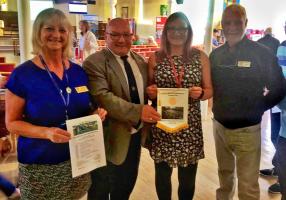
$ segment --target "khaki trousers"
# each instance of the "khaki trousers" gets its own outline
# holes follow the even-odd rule
[[[238,179],[238,196],[240,200],[259,200],[260,196],[259,183],[258,184],[261,149],[261,132],[260,124],[248,127],[233,129],[228,129],[215,120],[213,120],[213,126],[217,160],[218,164],[218,173],[220,185],[216,192],[216,200],[232,200],[234,195],[236,184],[236,180],[235,171]]]

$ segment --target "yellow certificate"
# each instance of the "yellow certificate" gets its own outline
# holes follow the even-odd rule
[[[189,90],[186,88],[158,88],[157,103],[157,109],[159,114],[160,112],[161,116],[161,120],[157,122],[157,127],[169,133],[175,133],[183,129],[188,128],[188,108]]]

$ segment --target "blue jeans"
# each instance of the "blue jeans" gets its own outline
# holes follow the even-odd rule
[[[286,138],[280,136],[278,140],[276,153],[277,155],[277,167],[278,175],[280,183],[281,192],[282,196],[282,200],[286,200],[286,165],[286,161],[285,157],[286,153]]]
[[[15,190],[16,188],[12,183],[7,180],[2,176],[0,174],[0,190],[4,192],[7,197],[11,196]]]
[[[271,124],[271,140],[276,150],[277,146],[277,144],[279,136],[280,127],[281,127],[280,117],[281,113],[280,112],[276,113],[272,113],[272,110],[270,114]],[[276,156],[277,158],[276,152],[275,155],[273,157],[272,161],[272,165],[273,165],[275,169],[277,165],[277,160]],[[276,169],[275,170],[276,172]]]

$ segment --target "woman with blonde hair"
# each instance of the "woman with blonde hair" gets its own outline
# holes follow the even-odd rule
[[[81,31],[80,35],[79,44],[81,55],[82,60],[86,59],[88,56],[94,53],[95,53],[98,48],[98,45],[97,40],[95,36],[90,30],[90,26],[87,20],[81,20],[79,23],[79,28]]]
[[[19,181],[21,193],[21,199],[26,200],[66,199],[73,200],[82,198],[88,191],[90,184],[90,178],[89,173],[72,179],[71,170],[69,144],[70,134],[66,129],[65,120],[72,119],[88,115],[92,112],[91,102],[87,87],[87,77],[82,68],[78,65],[69,61],[69,56],[72,39],[72,28],[68,20],[62,11],[52,8],[41,11],[34,22],[32,40],[35,57],[18,66],[11,75],[6,85],[7,89],[6,96],[6,125],[9,131],[19,135],[18,146],[19,176]],[[102,109],[96,109],[103,120],[107,112]]]

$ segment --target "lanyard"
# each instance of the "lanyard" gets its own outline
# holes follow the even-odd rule
[[[53,84],[57,90],[60,95],[63,102],[65,106],[65,116],[67,121],[68,119],[68,108],[70,100],[71,87],[70,89],[69,85],[69,81],[65,65],[63,60],[62,62],[64,70],[64,75],[66,79],[67,83],[66,91],[67,95],[67,97],[65,98],[62,91],[52,75],[49,69],[42,56],[40,54],[39,56],[41,62],[45,68]]]
[[[168,58],[170,64],[172,68],[173,74],[175,78],[176,86],[179,88],[183,87],[182,86],[182,81],[184,74],[184,65],[182,65],[180,70],[180,74],[178,74],[176,69],[175,66],[173,58],[170,55]]]

